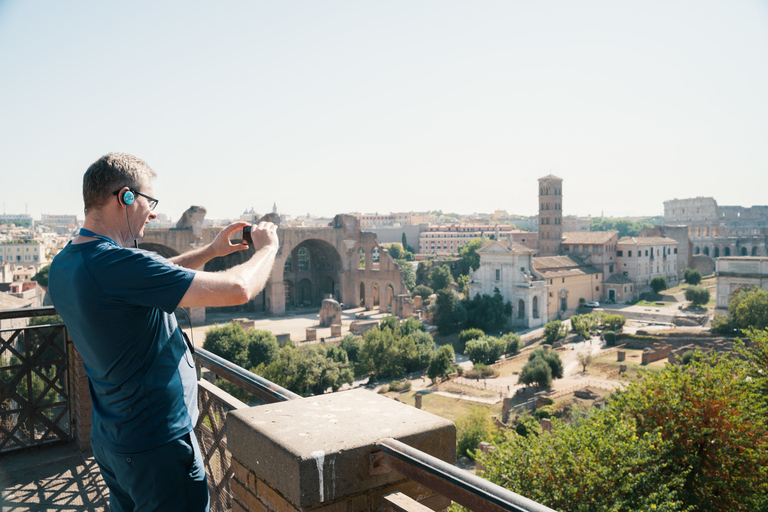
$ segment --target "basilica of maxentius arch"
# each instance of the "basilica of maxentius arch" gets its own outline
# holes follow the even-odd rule
[[[274,315],[283,315],[295,308],[320,307],[324,298],[333,298],[346,307],[364,307],[403,316],[409,315],[410,298],[400,267],[383,247],[379,247],[375,233],[360,231],[359,220],[354,216],[339,214],[327,227],[303,227],[281,226],[279,216],[271,214],[264,218],[277,223],[280,245],[271,276],[264,290],[248,303],[246,310]],[[221,229],[202,227],[206,211],[204,207],[194,206],[186,211],[174,229],[148,229],[139,243],[140,248],[154,251],[166,257],[171,257],[211,242]],[[253,248],[212,260],[203,267],[207,271],[217,271],[232,267],[249,259],[253,253]],[[192,321],[197,324],[204,322],[204,308],[196,308]]]

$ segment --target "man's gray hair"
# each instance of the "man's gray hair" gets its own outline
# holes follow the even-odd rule
[[[108,200],[112,200],[114,192],[126,186],[137,191],[141,191],[141,187],[156,177],[156,173],[142,160],[132,155],[120,153],[110,153],[101,157],[88,168],[83,177],[83,195],[86,215],[91,209],[97,209],[105,205]]]

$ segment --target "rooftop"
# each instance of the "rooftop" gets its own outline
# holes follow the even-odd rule
[[[665,237],[624,237],[618,241],[618,245],[628,246],[626,245],[639,246],[664,245],[678,245],[677,241],[671,238]]]
[[[562,244],[605,244],[611,241],[611,239],[618,235],[618,231],[589,231],[567,232],[563,233],[563,239]]]

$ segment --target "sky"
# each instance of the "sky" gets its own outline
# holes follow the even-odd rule
[[[161,212],[176,220],[191,205],[205,206],[211,219],[236,218],[248,208],[265,214],[276,202],[279,212],[290,215],[441,210],[445,212],[537,214],[538,179],[551,173],[563,179],[564,215],[647,216],[662,214],[665,199],[713,196],[720,205],[766,205],[768,197],[768,0],[616,1],[531,0],[307,1],[46,1],[0,0],[0,200],[4,213],[82,214],[81,176],[91,163],[108,152],[129,152],[145,160],[159,174],[153,186]]]

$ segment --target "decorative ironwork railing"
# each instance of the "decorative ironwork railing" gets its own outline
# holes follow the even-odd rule
[[[196,430],[208,478],[210,497],[210,508],[212,512],[223,512],[231,509],[231,494],[229,483],[234,473],[230,465],[231,454],[227,448],[225,421],[227,412],[240,408],[249,407],[245,403],[233,397],[202,378],[198,380],[198,399],[200,414]],[[209,371],[211,376],[216,375],[230,382],[267,403],[273,403],[302,397],[201,348],[196,348],[195,356],[198,367]]]
[[[68,336],[65,325],[59,323],[47,323],[51,318],[42,318],[42,325],[27,326],[27,319],[56,315],[55,308],[43,308],[0,311],[0,324],[15,324],[14,320],[23,325],[0,329],[0,453],[61,440],[70,440],[72,436],[71,415],[68,375]]]

